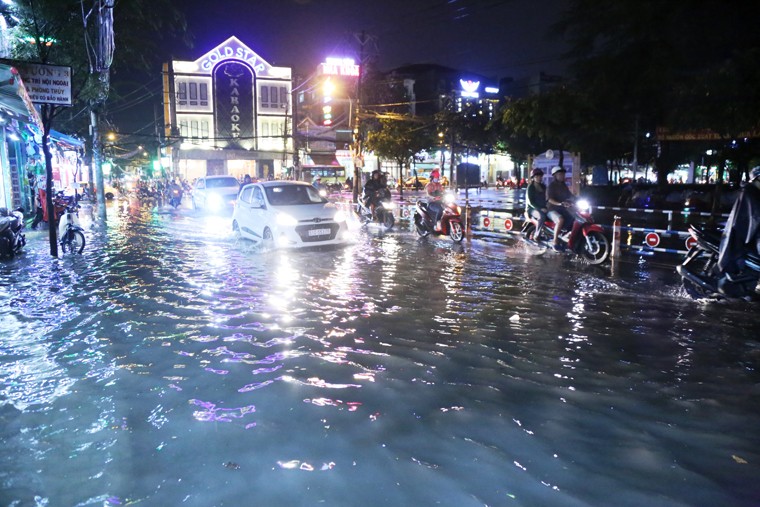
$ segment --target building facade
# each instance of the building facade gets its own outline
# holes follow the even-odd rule
[[[164,96],[165,138],[162,162],[174,175],[191,181],[200,176],[226,174],[242,177],[245,173],[261,179],[289,177],[293,162],[293,114],[291,97],[292,73],[290,68],[272,66],[237,38],[233,36],[193,61],[173,61],[164,65]]]

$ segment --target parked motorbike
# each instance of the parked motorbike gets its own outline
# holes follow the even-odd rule
[[[610,254],[610,244],[603,232],[603,228],[598,224],[594,223],[588,202],[581,200],[574,205],[574,221],[570,230],[560,235],[559,242],[570,251],[575,253],[594,265],[600,264],[607,260]],[[537,225],[537,220],[528,216],[521,232],[524,240],[548,248],[552,246],[553,240],[554,222],[548,220],[540,227],[538,235],[533,239]]]
[[[437,223],[434,220],[434,211],[429,209],[429,203],[421,200],[417,201],[414,217],[415,228],[419,237],[425,237],[431,234],[449,235],[454,242],[461,242],[464,236],[464,232],[461,219],[461,208],[456,205],[453,194],[447,193],[444,198],[443,209],[442,214]]]
[[[373,219],[371,207],[365,204],[364,199],[359,199],[356,208],[356,212],[362,224],[365,224],[376,221],[383,225],[386,230],[391,230],[395,223],[395,218],[393,214],[393,210],[396,206],[391,197],[390,191],[386,189],[375,191],[377,205],[375,208],[375,216]]]
[[[23,208],[18,208],[12,211],[5,208],[0,208],[0,256],[6,257],[12,257],[20,252],[23,247],[26,243],[24,231],[24,221]]]
[[[718,259],[721,236],[719,232],[711,232],[697,226],[691,225],[688,231],[696,243],[688,250],[683,262],[675,268],[682,278],[686,291],[696,297],[720,297],[755,300],[760,297],[755,291],[760,277],[760,256],[754,253],[748,254],[744,259],[744,268],[738,275],[728,276],[720,273],[716,267]]]
[[[72,201],[66,206],[65,212],[60,218],[58,225],[58,240],[64,253],[74,253],[81,254],[85,246],[85,240],[84,231],[80,224],[78,214],[79,205]]]

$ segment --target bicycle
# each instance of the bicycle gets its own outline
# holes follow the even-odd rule
[[[59,218],[58,235],[60,244],[63,252],[67,252],[81,254],[85,246],[85,240],[84,231],[79,222],[78,213],[79,206],[72,202],[68,202],[65,208],[64,214]]]

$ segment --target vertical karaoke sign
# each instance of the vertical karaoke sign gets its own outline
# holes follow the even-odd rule
[[[214,70],[215,108],[215,125],[218,144],[223,144],[240,147],[241,141],[251,141],[254,136],[254,103],[253,88],[254,80],[253,73],[247,65],[236,61],[227,61],[218,65]]]

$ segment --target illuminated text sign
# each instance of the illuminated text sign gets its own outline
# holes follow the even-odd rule
[[[359,77],[360,67],[354,63],[354,60],[350,58],[327,58],[325,62],[321,64],[321,70],[322,74],[327,75]]]

